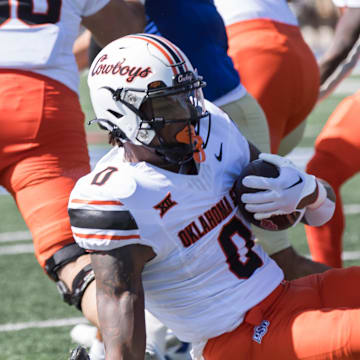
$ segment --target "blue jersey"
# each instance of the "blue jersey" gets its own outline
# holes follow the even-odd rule
[[[183,50],[195,68],[197,68],[199,75],[203,76],[207,84],[204,90],[204,95],[208,100],[213,101],[223,96],[240,84],[240,79],[231,59],[227,54],[228,45],[226,32],[224,23],[212,0],[147,0],[145,4],[148,21],[146,32],[161,35],[167,38]]]

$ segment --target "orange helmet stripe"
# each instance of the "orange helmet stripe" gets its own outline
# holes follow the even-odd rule
[[[114,201],[96,200],[91,200],[93,201],[78,199],[73,199],[72,198],[71,203],[85,204],[94,205],[122,205],[124,204],[119,201]]]
[[[111,235],[93,234],[89,234],[75,233],[74,231],[74,235],[80,238],[84,238],[87,239],[92,238],[99,239],[118,240],[125,240],[136,239],[140,239],[140,236],[138,235],[133,234],[133,235],[122,236],[118,235]]]
[[[179,74],[185,70],[187,71],[187,66],[183,57],[177,48],[167,40],[162,37],[154,35],[146,34],[142,35],[141,33],[136,35],[128,35],[127,37],[143,40],[151,44],[159,50],[165,57],[169,63],[171,67],[174,74],[175,75]],[[182,71],[178,67],[182,66]]]

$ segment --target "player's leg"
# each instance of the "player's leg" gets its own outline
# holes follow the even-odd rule
[[[314,155],[307,166],[307,172],[325,180],[331,185],[334,190],[336,197],[336,205],[333,217],[324,225],[317,227],[304,226],[310,251],[313,259],[332,267],[342,267],[342,239],[345,226],[345,220],[341,195],[340,190],[343,183],[354,175],[354,171],[336,157],[333,157],[332,154],[316,151]]]
[[[354,290],[360,280],[360,267],[351,267],[344,269],[333,269],[321,274],[312,275],[295,281],[295,285],[305,288],[310,286],[317,291],[317,295],[320,302],[320,307],[308,310],[300,311],[294,318],[292,326],[292,334],[294,341],[294,349],[298,358],[335,359],[360,359],[360,325],[358,320],[360,315],[360,293]]]
[[[271,152],[277,153],[282,139],[299,126],[309,113],[315,104],[319,89],[319,71],[314,56],[302,37],[297,27],[261,19],[240,22],[226,27],[229,40],[229,53],[245,87],[257,100],[265,112],[269,126],[271,138]]]
[[[281,67],[282,58],[276,54],[264,56],[271,49],[272,45],[262,27],[262,21],[246,21],[233,24],[227,27],[227,31],[229,42],[229,53],[245,87],[255,98],[261,106],[265,113],[269,126],[271,138],[271,151],[277,150],[277,145],[280,141],[284,130],[284,123],[286,120],[283,113],[289,110],[290,104],[287,103],[287,98],[283,98],[282,106],[279,106],[279,102],[274,100],[271,105],[266,95],[271,94],[275,99],[274,88],[267,88],[274,83],[271,80],[274,75],[274,64],[278,63],[277,67]],[[274,124],[268,122],[272,113],[272,109],[277,115],[277,122]],[[260,44],[263,48],[261,52],[256,44]],[[279,87],[285,85],[279,83]],[[268,61],[271,60],[271,65]]]
[[[269,130],[265,115],[262,109],[258,103],[250,93],[248,93],[237,100],[221,106],[220,107],[223,111],[227,113],[237,126],[240,131],[245,137],[249,141],[255,145],[261,152],[270,152],[270,137]]]
[[[263,301],[248,312],[243,323],[235,330],[210,340],[205,349],[205,360],[218,360],[222,359],[233,360],[241,358],[255,360],[259,359],[276,360],[280,359],[293,360],[307,359],[332,360],[360,359],[360,324],[358,320],[360,313],[360,294],[353,289],[360,280],[360,267],[355,268],[330,270],[322,274],[316,274],[293,281],[285,283],[279,287]]]
[[[67,209],[68,198],[77,179],[90,171],[89,160],[84,128],[84,117],[76,94],[58,82],[32,73],[18,71],[0,72],[1,82],[4,86],[0,89],[3,106],[0,117],[2,128],[7,130],[0,133],[5,136],[1,143],[4,147],[0,158],[3,169],[1,176],[1,182],[13,196],[32,234],[37,258],[41,266],[50,277],[57,282],[68,303],[75,299],[81,308],[81,295],[87,290],[86,298],[94,298],[91,312],[84,306],[84,314],[92,321],[96,321],[95,295],[89,295],[93,286],[86,287],[91,283],[90,270],[86,266],[91,262],[84,250],[78,247],[73,240]],[[76,287],[76,296],[71,297]]]
[[[41,101],[42,111],[38,121],[38,130],[35,136],[26,142],[32,147],[26,151],[20,151],[16,153],[17,159],[6,170],[6,186],[13,195],[20,211],[32,234],[35,248],[35,254],[40,264],[44,269],[47,260],[63,247],[74,242],[72,235],[67,208],[68,199],[71,191],[78,179],[90,171],[89,159],[84,128],[84,118],[77,95],[65,86],[53,80],[47,79],[33,79],[29,78],[28,82],[43,82]],[[28,94],[36,104],[38,93]]]
[[[306,125],[306,121],[304,120],[281,140],[278,150],[278,154],[282,156],[285,156],[291,152],[300,142],[303,137],[305,130]]]
[[[290,26],[281,26],[281,32],[286,38],[289,45],[286,60],[290,70],[294,75],[288,80],[287,89],[292,90],[290,98],[294,104],[293,109],[289,114],[286,124],[285,130],[278,149],[278,153],[283,156],[287,154],[295,148],[301,140],[303,136],[306,124],[306,119],[316,104],[318,97],[320,82],[320,77],[318,65],[315,56],[303,38],[299,28]],[[278,73],[282,76],[282,70],[278,68]]]
[[[342,237],[345,224],[340,189],[343,183],[344,183],[360,170],[360,140],[358,135],[360,130],[360,125],[358,121],[358,116],[360,109],[360,90],[357,93],[344,99],[338,106],[330,117],[317,139],[315,146],[315,153],[307,166],[307,172],[325,180],[334,188],[337,197],[335,213],[332,219],[327,223],[320,227],[306,227],[306,233],[312,256],[316,260],[335,267],[341,267]]]
[[[1,182],[13,196],[33,236],[36,256],[40,264],[44,269],[46,260],[62,247],[73,242],[67,209],[68,198],[76,180],[90,170],[84,127],[84,118],[77,95],[61,83],[42,76],[27,72],[17,71],[0,72],[2,108],[0,119],[3,130],[1,134],[1,148],[0,162],[2,167]]]

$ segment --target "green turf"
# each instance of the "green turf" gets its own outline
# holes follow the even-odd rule
[[[71,343],[69,336],[70,327],[48,328],[34,330],[29,329],[13,332],[3,332],[0,336],[0,360],[68,360],[70,351],[75,345]]]
[[[315,107],[310,115],[307,120],[307,124],[305,130],[304,136],[302,140],[298,146],[305,147],[313,147],[316,137],[320,132],[326,121],[335,108],[342,99],[344,97],[335,95],[325,99]]]
[[[80,98],[80,102],[83,110],[86,116],[86,121],[88,121],[95,118],[90,99],[89,91],[87,85],[87,71],[84,71],[80,79],[80,85],[79,87],[81,96]],[[88,126],[85,128],[89,131],[98,131],[96,127],[92,126]]]
[[[18,322],[47,320],[49,317],[54,318],[77,317],[81,316],[79,311],[61,301],[61,297],[56,288],[54,283],[48,279],[32,254],[17,254],[0,257],[0,286],[1,292],[7,295],[1,298],[0,319],[0,324],[14,322],[14,318]]]
[[[21,231],[27,229],[26,225],[18,210],[12,197],[4,195],[5,196],[0,196],[0,210],[1,214],[0,225],[0,232]]]
[[[11,245],[30,244],[29,240],[16,242],[0,242],[0,325],[23,322],[76,317],[81,316],[78,311],[62,302],[54,285],[45,275],[32,254],[7,255],[1,256],[2,249]],[[67,360],[69,351],[72,346],[69,334],[71,327],[53,327],[44,329],[38,328],[8,332],[0,332],[0,360]],[[332,96],[317,106],[309,117],[304,139],[299,144],[303,147],[312,147],[316,137],[328,117],[342,98],[341,96]],[[0,196],[0,233],[14,231],[26,231],[26,226],[10,196]],[[345,251],[360,250],[360,225],[359,216],[356,214],[347,216],[344,244]],[[346,183],[342,189],[344,204],[360,203],[360,176],[355,176]],[[303,228],[300,224],[290,232],[291,240],[295,247],[303,254],[308,254],[308,249]],[[93,115],[86,86],[85,75],[81,82],[81,101],[87,120],[92,119]],[[360,261],[347,261],[344,266],[360,265]],[[86,126],[87,131],[98,131],[96,126],[90,127]]]

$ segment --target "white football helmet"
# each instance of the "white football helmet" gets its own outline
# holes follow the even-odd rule
[[[190,119],[184,119],[194,126],[198,123],[200,118],[206,116],[202,89],[206,84],[197,73],[184,53],[168,40],[162,37],[148,34],[136,34],[123,37],[110,43],[97,55],[90,68],[88,78],[88,82],[92,104],[100,126],[109,130],[112,134],[123,142],[127,141],[148,146],[157,134],[157,129],[161,128],[167,123],[171,122],[171,119],[166,119],[159,114],[153,114],[152,118],[147,118],[141,108],[142,104],[151,99],[185,93],[194,108]],[[173,153],[180,150],[175,148],[159,151],[160,155],[168,150]]]

